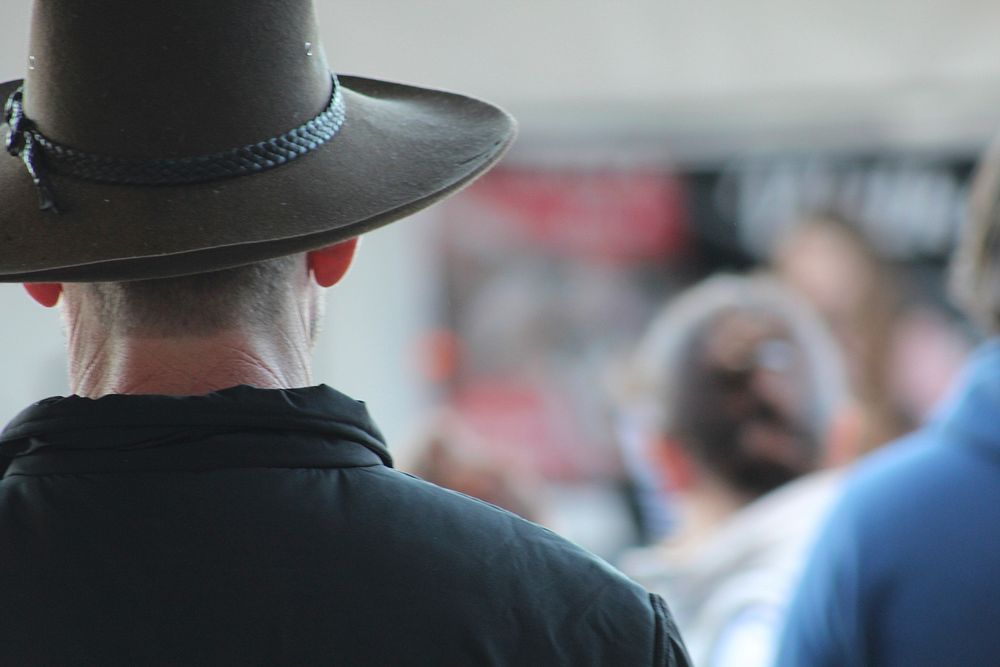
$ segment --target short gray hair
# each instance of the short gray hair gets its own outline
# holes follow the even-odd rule
[[[638,385],[661,431],[685,446],[708,470],[741,491],[755,497],[819,465],[835,417],[847,398],[846,377],[838,348],[818,316],[796,295],[772,278],[719,275],[692,287],[670,302],[650,326],[632,361]],[[759,386],[758,372],[770,372],[772,390],[777,377],[780,397]],[[721,358],[712,341],[727,343],[734,352],[729,361]],[[761,442],[762,433],[779,434],[782,446]]]
[[[292,278],[304,263],[301,255],[291,255],[234,268],[179,277],[121,282],[87,283],[80,286],[109,331],[131,336],[160,338],[190,336],[205,336],[238,326],[258,330],[267,330],[286,307]]]

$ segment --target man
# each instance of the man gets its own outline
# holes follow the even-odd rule
[[[595,558],[537,526],[494,508],[394,471],[389,453],[363,405],[311,380],[308,357],[321,307],[319,288],[335,285],[352,264],[357,234],[398,219],[452,192],[495,163],[513,136],[513,121],[496,107],[462,96],[328,72],[308,0],[187,0],[176,2],[39,0],[34,7],[28,79],[2,85],[8,154],[0,158],[0,276],[18,282],[42,305],[63,304],[73,397],[42,400],[18,415],[0,437],[4,476],[0,486],[0,665],[481,665],[686,665],[688,661],[664,604]]]
[[[778,661],[784,667],[876,667],[998,664],[1000,637],[994,623],[1000,612],[1000,579],[995,568],[1000,547],[1000,524],[994,515],[1000,499],[1000,345],[995,338],[976,352],[952,396],[925,428],[863,460],[818,541],[790,611]],[[994,337],[1000,330],[1000,179],[998,151],[994,148],[976,174],[969,217],[954,264],[955,287],[968,313],[978,319]]]
[[[633,359],[634,406],[655,417],[647,427],[651,463],[668,483],[675,526],[664,542],[629,553],[621,566],[640,583],[670,599],[695,664],[704,667],[769,667],[789,594],[804,559],[804,550],[839,483],[837,473],[818,472],[834,440],[844,430],[845,382],[834,341],[816,315],[789,290],[770,278],[718,275],[688,289],[671,301],[649,327]]]

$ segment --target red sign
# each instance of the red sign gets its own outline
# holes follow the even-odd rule
[[[449,236],[463,245],[517,246],[526,244],[557,255],[621,262],[662,259],[674,255],[683,248],[687,224],[682,185],[671,174],[651,170],[587,172],[563,172],[498,169],[473,184],[448,207]]]

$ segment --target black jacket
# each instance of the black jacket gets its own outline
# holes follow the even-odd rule
[[[201,397],[111,396],[99,399],[54,398],[32,405],[11,422],[0,438],[0,464],[6,467],[0,490],[0,665],[431,665],[435,666],[688,665],[666,605],[597,559],[550,532],[506,512],[393,470],[388,452],[363,405],[324,386],[282,391],[237,387]]]

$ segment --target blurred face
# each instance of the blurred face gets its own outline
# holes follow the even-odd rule
[[[858,249],[853,242],[835,229],[822,225],[807,225],[796,230],[781,246],[776,254],[774,264],[778,274],[811,303],[825,321],[844,353],[852,381],[857,384],[863,376],[872,344],[869,318],[872,294],[877,288],[877,268]]]
[[[797,231],[779,248],[775,263],[778,271],[783,277],[808,298],[827,320],[834,323],[848,323],[855,318],[875,280],[873,268],[867,258],[861,256],[849,241],[832,229],[819,226],[810,226]]]

